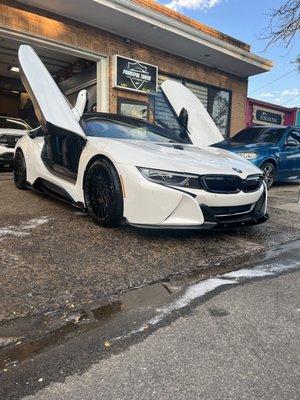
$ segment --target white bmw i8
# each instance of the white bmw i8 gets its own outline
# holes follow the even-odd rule
[[[138,119],[113,114],[95,113],[83,114],[86,92],[80,92],[76,105],[72,108],[31,46],[22,45],[19,49],[20,77],[33,103],[41,127],[31,131],[19,140],[16,147],[14,165],[14,181],[18,189],[31,188],[57,197],[87,211],[96,222],[103,226],[116,226],[124,222],[137,227],[164,228],[215,228],[261,223],[267,219],[267,190],[260,170],[242,158],[227,151],[209,146],[224,139],[197,97],[184,86],[174,81],[164,81],[161,89],[174,114],[185,129],[185,137],[180,137],[167,128]]]

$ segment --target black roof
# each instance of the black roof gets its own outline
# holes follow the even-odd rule
[[[126,116],[114,113],[94,112],[87,112],[89,113],[84,113],[82,117],[83,120],[86,120],[97,117],[102,118],[112,119],[117,121],[130,122],[142,122],[152,124],[148,121],[140,118],[134,117]]]
[[[93,112],[83,113],[81,120],[82,122],[90,120],[96,118],[110,119],[115,121],[127,123],[132,124],[136,124],[137,126],[146,125],[154,126],[156,130],[160,131],[163,136],[166,136],[172,140],[181,142],[184,140],[175,134],[173,130],[167,127],[162,126],[158,124],[152,123],[146,120],[140,118],[127,116],[122,115],[114,113]],[[163,134],[164,131],[164,135]]]

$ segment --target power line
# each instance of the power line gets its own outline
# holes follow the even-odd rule
[[[290,71],[282,75],[266,84],[260,87],[249,93],[249,95],[250,95],[267,86],[279,80],[293,72],[297,70],[297,68],[295,68]]]
[[[293,100],[297,98],[298,97],[300,97],[300,93],[297,93],[297,94],[288,100],[285,101],[281,104],[285,104],[288,103]]]

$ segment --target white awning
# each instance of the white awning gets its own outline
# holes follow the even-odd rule
[[[271,62],[250,52],[242,46],[236,45],[225,39],[212,35],[174,18],[155,9],[130,0],[53,0],[49,1],[39,0],[18,0],[25,3],[87,24],[154,47],[202,64],[243,77],[247,77],[268,71],[273,67]]]

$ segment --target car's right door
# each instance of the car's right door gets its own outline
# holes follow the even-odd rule
[[[279,178],[286,179],[290,178],[294,178],[300,177],[300,129],[296,128],[292,128],[289,132],[283,144],[280,154],[280,174]],[[294,143],[292,147],[287,144],[291,141]]]
[[[175,114],[179,120],[183,109],[186,113],[187,131],[190,140],[196,147],[206,147],[222,141],[224,138],[211,117],[199,99],[185,86],[178,82],[170,80],[165,80],[161,86],[162,91],[168,100]]]

